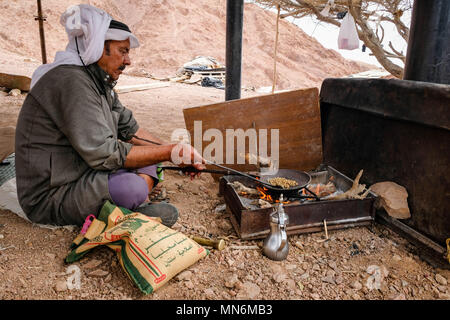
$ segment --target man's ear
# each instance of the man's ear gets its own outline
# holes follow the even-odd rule
[[[111,42],[110,40],[106,40],[104,44],[104,54],[107,54],[105,55],[110,56],[110,42]]]

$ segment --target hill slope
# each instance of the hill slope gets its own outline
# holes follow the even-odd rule
[[[205,0],[188,1],[184,0],[169,1],[111,0],[95,0],[90,3],[108,12],[116,19],[127,23],[140,40],[142,46],[131,53],[132,64],[127,71],[132,74],[138,74],[142,69],[156,76],[164,77],[175,75],[177,69],[196,56],[212,56],[225,65],[226,11],[226,0],[211,1]],[[335,51],[326,49],[317,41],[289,22],[281,20],[280,27],[277,70],[278,74],[277,89],[319,86],[323,79],[329,77],[339,77],[367,70],[370,66],[345,59]],[[243,86],[272,86],[273,58],[276,15],[253,4],[245,4],[244,15],[243,58],[243,67],[242,82]],[[19,2],[3,2],[0,6],[0,38],[3,42],[0,52],[0,56],[8,56],[5,62],[10,59],[11,55],[41,60],[38,26],[34,18],[37,12],[35,0],[23,0]],[[81,2],[70,0],[47,0],[42,2],[44,14],[47,18],[45,30],[48,61],[52,62],[56,51],[64,50],[67,40],[64,29],[59,23],[60,14],[69,6]]]

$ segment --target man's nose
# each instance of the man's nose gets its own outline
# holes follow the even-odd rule
[[[124,58],[124,65],[131,65],[131,61],[129,56],[127,53]]]

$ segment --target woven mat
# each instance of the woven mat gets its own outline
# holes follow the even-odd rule
[[[15,153],[13,153],[4,160],[0,166],[0,186],[4,184],[7,181],[12,179],[16,177],[15,168]],[[9,164],[5,164],[3,163],[8,163],[9,161]]]

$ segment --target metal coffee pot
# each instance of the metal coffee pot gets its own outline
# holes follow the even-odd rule
[[[289,244],[287,238],[286,227],[289,222],[289,216],[285,213],[283,205],[283,195],[280,195],[279,202],[277,210],[273,212],[270,216],[270,233],[264,241],[263,248],[263,253],[270,259],[279,261],[286,259],[289,251]]]

